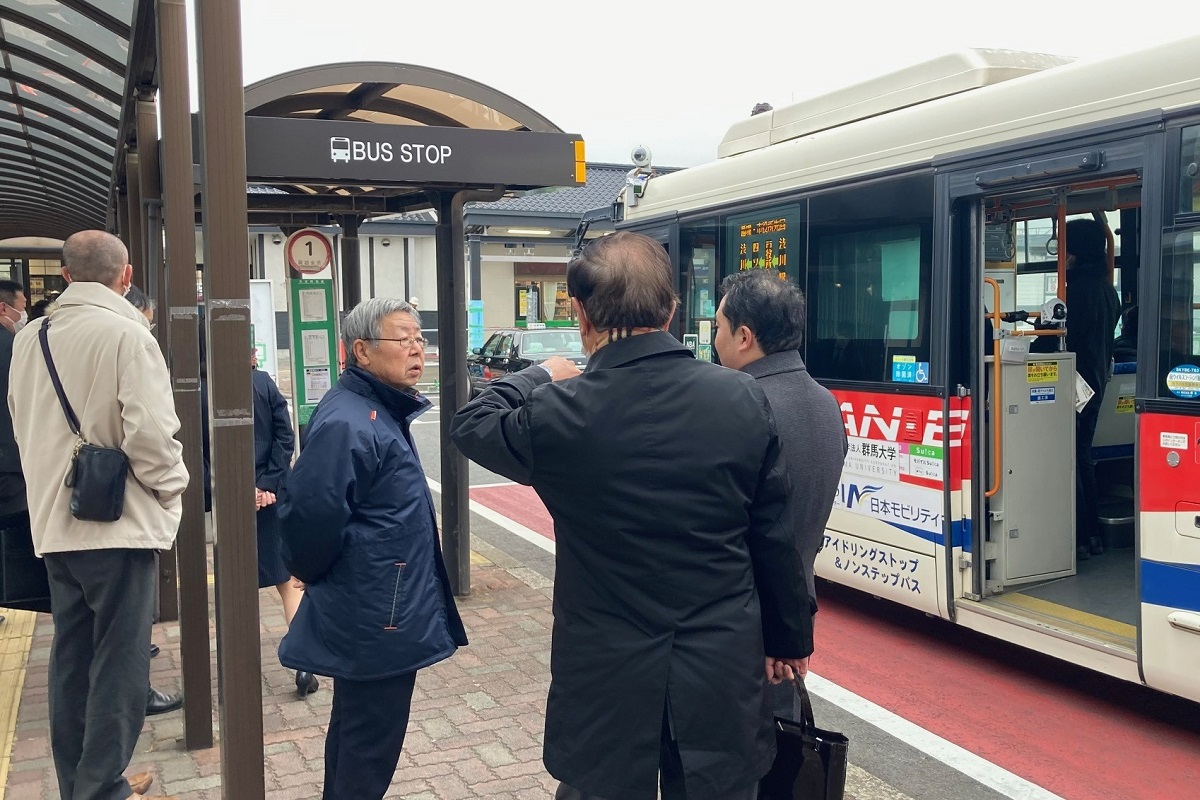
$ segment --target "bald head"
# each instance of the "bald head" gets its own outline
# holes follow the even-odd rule
[[[63,247],[64,269],[71,281],[100,283],[116,290],[125,280],[125,270],[129,263],[128,251],[119,238],[104,231],[96,230],[85,230],[74,234],[66,240]]]

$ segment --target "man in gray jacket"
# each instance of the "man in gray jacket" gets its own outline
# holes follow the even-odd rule
[[[805,300],[799,288],[778,278],[774,271],[750,270],[728,276],[722,284],[723,298],[716,313],[717,329],[713,344],[723,365],[753,375],[769,401],[787,465],[790,487],[787,512],[792,517],[810,597],[815,601],[814,564],[831,511],[847,449],[847,436],[838,403],[831,393],[811,377],[799,352],[806,324]]]

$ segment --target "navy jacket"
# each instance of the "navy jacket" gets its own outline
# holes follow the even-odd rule
[[[261,370],[252,369],[252,378],[255,443],[255,487],[266,491],[278,492],[289,469],[294,449],[294,437],[286,401],[269,374]]]
[[[409,430],[412,420],[431,406],[427,399],[387,386],[359,368],[350,368],[318,406],[280,504],[280,527],[285,565],[308,586],[298,611],[278,650],[281,663],[287,667],[350,680],[376,680],[411,672],[446,658],[468,641],[452,595],[440,551],[432,500]]]

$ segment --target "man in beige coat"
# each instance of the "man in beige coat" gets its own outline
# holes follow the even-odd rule
[[[52,750],[62,797],[74,800],[120,800],[144,792],[150,782],[145,776],[123,777],[144,721],[149,680],[150,639],[155,593],[155,552],[171,548],[181,516],[181,495],[190,479],[183,463],[167,368],[144,316],[122,297],[133,279],[126,249],[118,238],[101,231],[82,231],[65,241],[63,275],[70,284],[60,297],[57,313],[27,325],[14,340],[8,401],[25,476],[34,548],[48,568],[55,633],[50,660],[49,702]],[[122,517],[114,522],[81,521],[70,513],[71,489],[63,484],[78,439],[71,431],[53,385],[38,335],[45,324],[53,360],[67,399],[79,420],[81,434],[90,444],[121,449],[130,460]]]

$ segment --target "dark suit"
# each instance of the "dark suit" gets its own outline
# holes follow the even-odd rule
[[[294,449],[294,437],[285,399],[268,373],[254,368],[252,374],[255,453],[255,487],[261,490],[278,493],[289,470]],[[281,558],[277,504],[272,504],[258,510],[256,516],[259,588],[276,586],[289,580],[290,575]]]
[[[547,771],[583,794],[614,800],[654,800],[661,763],[664,797],[697,800],[748,796],[773,759],[774,741],[763,689],[764,655],[800,658],[812,653],[811,612],[793,531],[785,512],[787,489],[785,467],[766,398],[748,375],[699,361],[668,333],[654,332],[612,342],[594,353],[583,376],[550,385],[547,371],[534,366],[496,382],[454,416],[451,438],[470,459],[536,490],[554,519],[557,547],[552,656],[544,751]]]

